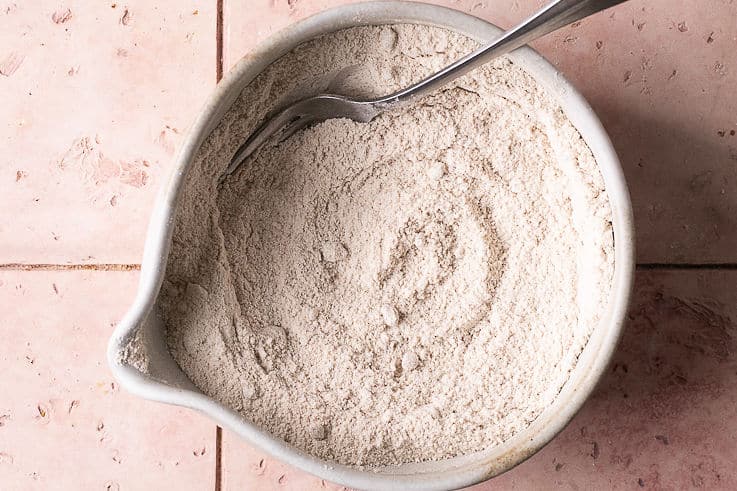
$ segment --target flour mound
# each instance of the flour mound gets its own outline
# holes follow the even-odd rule
[[[532,77],[508,59],[500,59],[414,105],[364,124],[334,119],[302,131],[282,143],[269,142],[221,185],[217,180],[238,146],[279,99],[349,67],[354,67],[342,90],[374,96],[403,87],[474,49],[474,41],[433,27],[397,25],[348,29],[306,43],[273,64],[250,84],[202,147],[187,176],[187,185],[180,203],[161,303],[170,350],[182,369],[205,393],[240,412],[245,418],[307,453],[339,463],[369,467],[450,458],[495,446],[527,427],[556,397],[606,307],[613,270],[613,244],[609,203],[594,157],[555,101]]]

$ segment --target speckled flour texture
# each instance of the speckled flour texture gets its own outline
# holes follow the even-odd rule
[[[414,106],[384,115],[367,125],[334,119],[299,133],[281,144],[268,143],[222,184],[217,181],[238,146],[275,102],[296,90],[303,94],[329,83],[329,75],[350,66],[348,81],[334,89],[373,96],[398,89],[474,49],[475,42],[437,28],[404,25],[344,30],[300,46],[254,80],[203,145],[189,172],[180,204],[161,298],[170,350],[183,370],[205,393],[240,412],[243,417],[305,452],[339,463],[369,467],[447,458],[493,447],[528,426],[555,399],[607,305],[613,269],[613,246],[610,205],[593,156],[556,102],[528,74],[506,58],[492,63]]]

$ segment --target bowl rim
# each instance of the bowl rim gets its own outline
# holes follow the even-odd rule
[[[528,427],[503,444],[483,452],[486,456],[477,461],[451,465],[449,469],[418,474],[411,472],[388,475],[332,463],[313,457],[292,447],[243,419],[240,415],[201,393],[193,385],[188,389],[173,386],[153,378],[122,362],[122,355],[131,339],[145,322],[154,306],[164,275],[173,226],[173,218],[186,174],[201,145],[239,94],[264,68],[299,44],[317,36],[355,26],[401,23],[422,24],[446,28],[479,40],[489,39],[502,31],[491,23],[461,11],[426,3],[391,0],[349,4],[328,9],[291,25],[273,35],[241,59],[215,88],[189,130],[176,158],[168,181],[160,188],[147,232],[137,293],[132,305],[115,329],[108,344],[108,363],[116,379],[130,392],[147,399],[196,409],[223,427],[232,430],[257,448],[304,471],[343,485],[363,489],[410,490],[446,490],[472,485],[511,469],[538,451],[565,427],[579,410],[607,369],[620,338],[630,298],[634,272],[634,231],[631,202],[620,163],[610,140],[596,115],[586,101],[555,67],[529,47],[520,48],[510,55],[557,97],[567,115],[592,150],[605,181],[613,216],[615,267],[607,316],[594,331],[570,378],[553,404]],[[570,383],[585,357],[590,365],[575,384]]]

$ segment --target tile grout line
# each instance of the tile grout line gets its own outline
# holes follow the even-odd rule
[[[224,25],[224,0],[216,0],[216,83],[219,83],[223,76],[224,66],[224,31],[223,33]]]
[[[0,265],[0,271],[93,271],[138,271],[142,268],[140,264],[101,263],[91,264],[66,264],[44,263],[31,264],[23,263],[6,263]]]
[[[89,264],[83,263],[72,264],[50,263],[5,263],[0,265],[0,271],[139,271],[141,268],[141,264],[135,263],[93,263]],[[636,269],[641,271],[660,270],[670,270],[674,271],[683,270],[737,270],[737,263],[636,263]]]
[[[636,263],[636,269],[642,271],[673,270],[671,271],[704,270],[737,270],[737,263],[655,263]]]
[[[220,426],[216,426],[215,463],[215,491],[222,491],[222,429]]]
[[[224,67],[224,0],[216,0],[216,58],[215,62],[216,66],[216,84],[220,82],[223,77]],[[214,482],[215,491],[222,491],[222,428],[218,425],[216,426],[215,445],[215,484]]]

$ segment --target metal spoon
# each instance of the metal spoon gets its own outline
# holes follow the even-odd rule
[[[237,151],[223,175],[221,181],[235,171],[247,157],[275,133],[281,132],[280,139],[284,140],[302,128],[333,118],[345,118],[364,123],[369,122],[383,112],[426,95],[497,57],[508,53],[540,37],[583,18],[621,3],[627,0],[554,0],[548,5],[515,27],[505,32],[500,38],[464,57],[436,73],[409,87],[389,95],[370,100],[359,100],[335,94],[322,94],[304,98],[279,109],[266,118]]]

